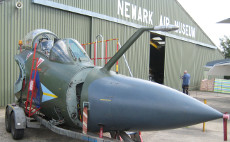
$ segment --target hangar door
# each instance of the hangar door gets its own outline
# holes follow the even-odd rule
[[[149,80],[162,84],[164,84],[164,70],[165,52],[165,36],[160,35],[155,33],[150,33],[150,53],[149,70]]]

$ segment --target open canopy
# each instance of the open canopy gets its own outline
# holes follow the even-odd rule
[[[37,51],[47,57],[49,60],[61,63],[70,63],[74,64],[75,62],[79,60],[80,62],[85,61],[87,62],[91,60],[90,59],[87,54],[83,47],[81,45],[77,40],[70,38],[60,39],[52,32],[48,30],[44,29],[37,29],[33,31],[32,31],[25,36],[23,43],[23,47],[28,49],[32,51],[35,46],[36,43],[37,45]]]
[[[52,40],[55,38],[58,38],[55,34],[48,30],[44,29],[37,29],[33,31],[32,31],[26,35],[23,42],[23,46],[29,48],[33,48],[32,44],[35,44],[35,42],[38,42],[38,37],[42,38],[41,37],[49,39],[53,39]]]

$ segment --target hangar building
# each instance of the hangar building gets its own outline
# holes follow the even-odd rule
[[[18,79],[19,70],[14,60],[14,56],[18,52],[18,40],[23,39],[26,34],[35,29],[47,29],[55,33],[61,38],[65,38],[69,37],[77,39],[81,43],[88,43],[96,41],[96,35],[102,35],[104,40],[111,39],[118,39],[122,46],[128,38],[140,27],[150,27],[160,25],[174,24],[179,26],[179,30],[167,33],[150,31],[143,34],[125,54],[134,77],[140,78],[148,80],[150,76],[154,81],[171,87],[176,89],[181,90],[181,81],[180,77],[185,69],[191,74],[191,89],[198,89],[200,82],[204,77],[204,70],[203,66],[209,61],[225,58],[210,39],[193,19],[189,15],[183,7],[175,0],[0,0],[0,64],[0,106],[3,106],[14,101],[13,90],[14,82]],[[119,74],[130,75],[123,58],[122,57],[119,61]],[[114,55],[116,51],[116,43],[108,47],[108,57]],[[86,50],[93,59],[94,50],[89,46]],[[15,3],[20,1],[23,7],[17,8]],[[101,57],[101,48],[98,48],[97,57]],[[102,65],[98,59],[97,65]]]

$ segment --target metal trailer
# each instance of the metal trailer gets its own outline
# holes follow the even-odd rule
[[[54,132],[58,134],[73,138],[74,138],[85,141],[94,142],[114,142],[118,141],[120,140],[116,140],[121,138],[126,142],[132,142],[137,141],[135,142],[140,142],[141,140],[137,132],[128,133],[124,132],[125,131],[119,132],[119,137],[115,136],[115,134],[111,133],[111,136],[113,136],[117,137],[117,139],[113,139],[105,137],[101,138],[97,137],[95,133],[90,133],[84,134],[80,132],[68,130],[57,126],[51,121],[49,121],[43,118],[37,114],[35,114],[31,117],[27,117],[24,111],[24,108],[19,106],[20,105],[13,104],[9,104],[6,106],[5,113],[5,125],[6,131],[12,134],[13,139],[18,140],[18,139],[22,139],[24,135],[24,130],[27,128],[38,128],[42,125]]]

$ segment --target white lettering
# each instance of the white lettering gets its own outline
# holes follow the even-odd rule
[[[164,18],[161,14],[160,19],[160,25],[165,25],[166,26],[170,24],[170,19],[169,18],[164,16]]]
[[[148,15],[149,19],[149,24],[153,25],[152,19],[153,13],[152,11],[149,11],[149,17]]]
[[[143,23],[144,21],[147,25],[148,23],[148,11],[145,9],[143,9]]]
[[[120,12],[123,17],[123,8],[124,4],[123,0],[121,4],[120,0],[118,0],[118,15],[120,15]]]
[[[130,15],[128,13],[128,8],[130,7],[130,3],[126,2],[125,3],[125,16],[126,18],[130,18]]]
[[[188,24],[188,36],[191,37],[191,28]]]
[[[189,25],[187,25],[178,21],[175,21],[175,25],[179,27],[180,28],[176,31],[174,32],[181,34],[182,34],[189,37],[195,38],[195,28]]]
[[[185,24],[181,24],[183,25],[182,28],[182,32],[184,36],[185,34]]]
[[[170,19],[167,17],[165,17],[165,21],[164,22],[165,24],[163,25],[167,25],[166,26],[170,24]]]
[[[190,28],[191,32],[191,37],[195,38],[195,28],[194,27],[190,27],[191,29]]]
[[[160,24],[158,25],[163,26],[164,25],[163,22],[163,18],[161,14],[160,19]]]
[[[180,25],[178,21],[177,22],[176,20],[174,25],[179,27],[179,28],[179,29],[174,32],[178,33],[180,30],[179,31],[180,27]]]
[[[186,25],[185,33],[187,37],[188,35],[189,37],[188,31],[189,25]]]
[[[131,3],[127,2],[123,0],[118,0],[117,14],[120,16],[120,15],[130,19],[139,21],[144,23],[147,24],[153,25],[153,21],[152,20],[153,16],[153,12],[141,7],[138,7],[138,6]]]
[[[137,6],[136,5],[132,5],[132,19],[136,20],[136,8]]]
[[[138,14],[138,19],[137,20],[142,22],[142,11],[141,7],[139,7]]]

